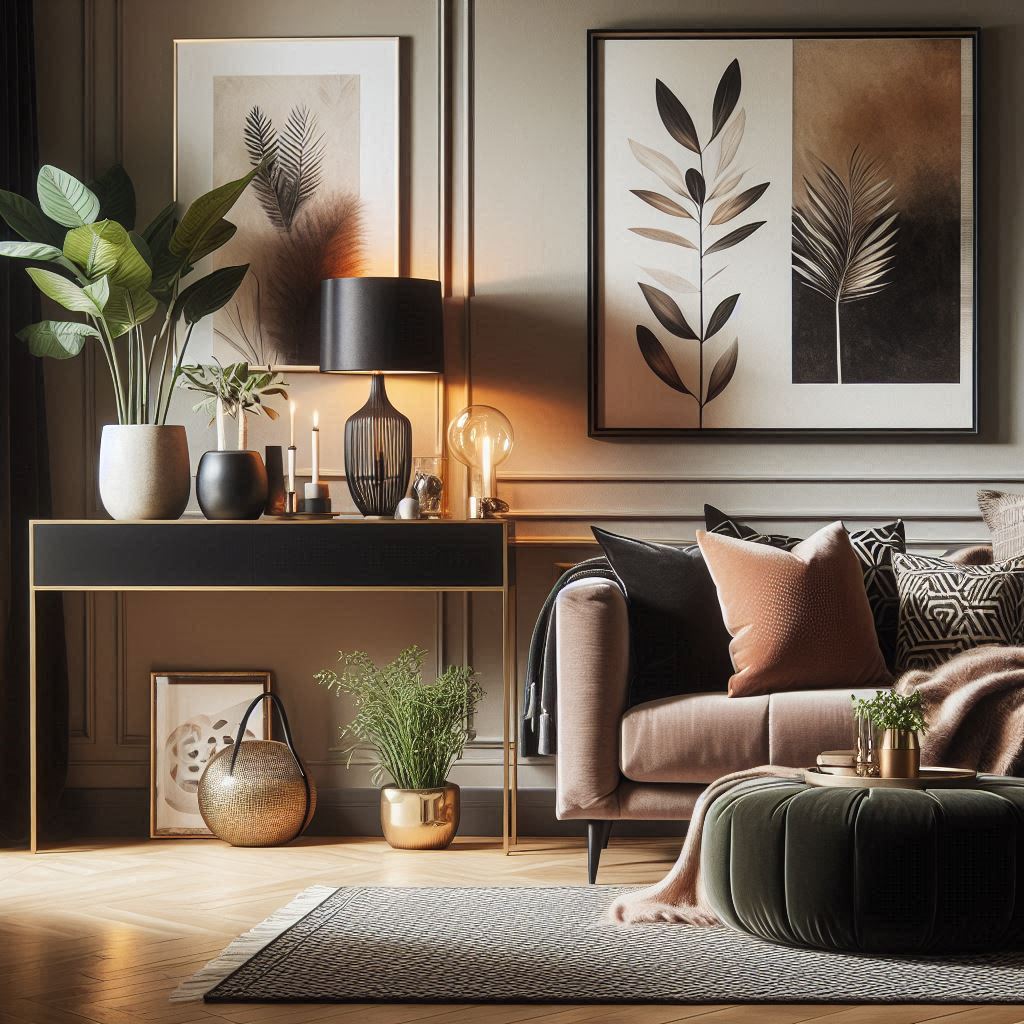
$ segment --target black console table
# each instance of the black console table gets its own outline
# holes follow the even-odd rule
[[[193,520],[159,521],[38,520],[30,522],[30,843],[32,852],[40,851],[37,730],[46,724],[38,721],[36,600],[39,592],[96,591],[411,591],[494,592],[502,595],[503,733],[503,845],[506,852],[517,843],[517,757],[512,718],[518,704],[515,659],[515,597],[508,522],[500,520],[262,520],[245,522]]]

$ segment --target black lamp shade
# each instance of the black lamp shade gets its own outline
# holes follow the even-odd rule
[[[431,279],[359,277],[327,279],[321,283],[321,372],[442,373],[444,366],[442,302],[440,283]]]
[[[440,282],[422,278],[331,278],[321,283],[321,372],[373,373],[369,400],[346,421],[344,439],[346,480],[354,503],[364,516],[392,516],[408,487],[411,468],[411,425],[409,419],[391,405],[385,390],[384,373],[442,373],[444,368],[442,306]]]

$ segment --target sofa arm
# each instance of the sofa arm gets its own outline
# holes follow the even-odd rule
[[[558,818],[618,818],[620,720],[627,707],[630,639],[626,599],[620,587],[608,580],[589,579],[569,584],[556,600],[556,647],[558,752],[556,762],[556,813]]]

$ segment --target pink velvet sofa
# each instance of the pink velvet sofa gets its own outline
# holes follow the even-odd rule
[[[707,784],[730,772],[765,764],[810,766],[822,750],[851,748],[854,740],[849,690],[820,690],[731,698],[723,692],[685,694],[627,707],[630,641],[626,600],[622,590],[611,581],[594,579],[572,583],[563,590],[556,602],[559,751],[556,762],[556,812],[559,819],[585,819],[588,823],[588,865],[590,881],[595,882],[600,855],[615,820],[688,820],[698,796]],[[868,697],[875,691],[854,691]]]
[[[874,690],[827,689],[731,698],[723,692],[685,694],[627,707],[630,639],[626,599],[620,587],[605,579],[586,579],[567,585],[556,600],[558,755],[556,761],[556,817],[588,821],[588,873],[593,884],[613,823],[622,820],[689,820],[696,800],[705,786],[726,773],[765,764],[810,767],[821,750],[850,749],[854,742],[850,695],[871,696]],[[969,565],[991,562],[991,547],[979,545],[947,553],[946,557]]]

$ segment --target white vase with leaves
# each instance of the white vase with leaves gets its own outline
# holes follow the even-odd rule
[[[191,485],[187,440],[183,426],[166,424],[173,391],[194,325],[232,299],[249,266],[222,267],[182,288],[181,283],[199,261],[226,243],[236,229],[224,218],[260,168],[196,199],[179,219],[177,205],[171,201],[142,231],[135,231],[136,199],[131,179],[119,164],[88,186],[63,170],[46,164],[37,178],[37,203],[0,189],[0,216],[22,240],[0,242],[0,255],[53,267],[33,266],[26,271],[42,295],[78,317],[73,320],[46,320],[24,327],[18,334],[33,355],[59,359],[75,358],[90,341],[100,349],[112,381],[118,422],[102,429],[98,483],[104,507],[116,519],[176,519],[186,509]]]

